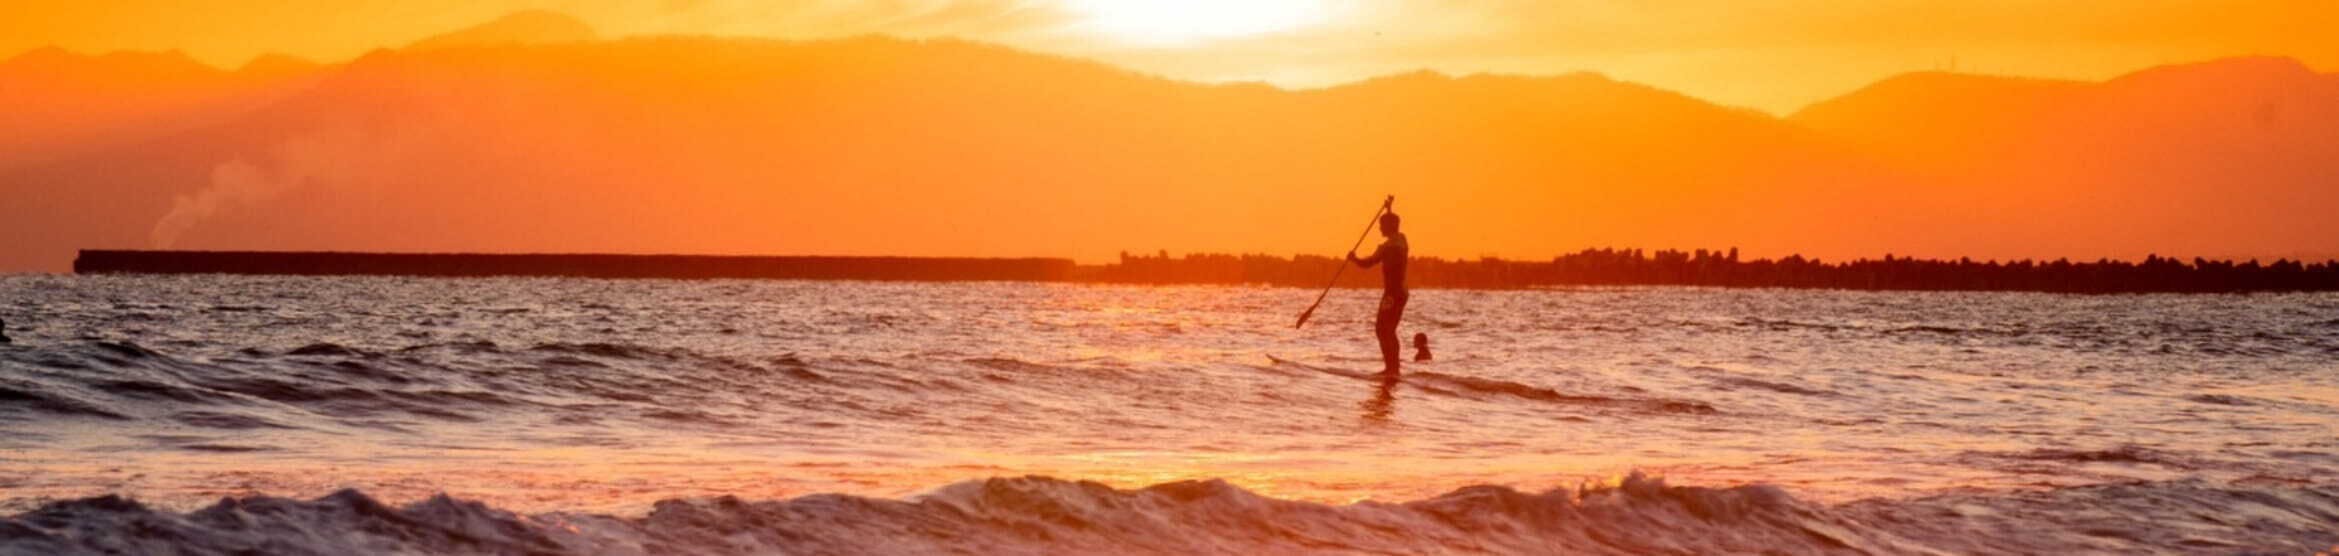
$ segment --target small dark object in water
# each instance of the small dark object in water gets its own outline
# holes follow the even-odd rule
[[[0,320],[0,344],[10,343],[11,341],[5,333],[5,322]]]

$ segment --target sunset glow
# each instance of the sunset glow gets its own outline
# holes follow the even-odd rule
[[[0,554],[707,554],[2102,554],[2339,552],[2339,73],[2339,0],[29,0],[0,9]]]
[[[1330,16],[1326,3],[1319,0],[1198,0],[1171,2],[1108,0],[1069,0],[1068,5],[1081,16],[1079,28],[1114,40],[1149,46],[1181,46],[1203,41],[1296,31],[1323,22]]]
[[[2288,55],[2324,72],[2339,69],[2338,4],[2318,0],[2132,1],[2111,0],[1950,3],[1908,0],[1847,3],[1824,0],[1623,2],[1381,0],[1377,1],[1271,0],[1124,1],[1104,0],[909,0],[888,2],[704,0],[629,2],[510,0],[355,0],[329,9],[285,10],[276,2],[126,0],[101,3],[17,2],[0,21],[0,59],[51,44],[83,52],[180,50],[215,67],[234,68],[266,53],[280,53],[320,62],[339,62],[522,10],[550,10],[576,17],[607,37],[702,35],[803,40],[874,34],[968,39],[1091,59],[1169,77],[1206,82],[1264,80],[1286,87],[1321,87],[1420,69],[1454,73],[1556,74],[1586,70],[1780,116],[1900,72],[1942,70],[2059,79],[2102,80],[2154,65],[2245,55]]]
[[[164,24],[173,7],[88,11],[69,3],[35,8],[40,17],[0,21],[10,111],[0,121],[0,180],[79,186],[16,199],[32,205],[0,226],[41,246],[0,254],[0,268],[63,268],[73,247],[224,248],[1063,256],[1095,264],[1127,251],[1308,253],[1323,249],[1318,231],[1355,210],[1319,200],[1397,194],[1422,221],[1453,226],[1422,255],[1535,259],[1592,247],[1739,248],[1754,256],[1876,257],[1885,254],[1977,258],[2308,257],[2339,253],[2339,222],[2317,216],[2333,196],[2333,35],[2305,31],[2339,12],[2330,2],[2122,3],[2114,22],[2072,5],[1856,7],[1510,2],[1446,6],[1408,1],[738,3],[709,0],[504,11],[497,3],[351,3],[346,21],[234,1]]]

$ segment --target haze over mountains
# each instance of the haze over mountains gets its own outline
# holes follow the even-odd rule
[[[1422,255],[1540,258],[1589,246],[1741,247],[1750,255],[2130,258],[2146,254],[2263,257],[2339,254],[2339,77],[2281,58],[2240,58],[2152,68],[2097,84],[1924,72],[1898,76],[1781,118],[1590,74],[1536,77],[1405,74],[1312,91],[1170,81],[1088,62],[966,42],[867,38],[811,42],[685,37],[602,39],[574,19],[533,11],[330,67],[276,58],[228,72],[170,54],[82,55],[43,49],[0,62],[0,98],[14,108],[0,113],[0,245],[0,271],[63,270],[81,247],[399,251],[868,254],[1109,258],[1120,250],[1330,253],[1386,193],[1395,193]]]
[[[319,71],[317,64],[284,56],[265,56],[237,70],[223,70],[204,65],[179,52],[121,52],[87,56],[52,47],[33,50],[0,63],[0,119],[0,169],[118,146],[222,121],[281,98],[296,83]]]

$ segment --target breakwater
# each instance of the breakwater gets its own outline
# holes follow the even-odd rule
[[[317,252],[102,250],[82,250],[74,262],[74,272],[84,274],[256,274],[279,275],[381,275],[458,277],[515,276],[708,279],[721,278],[908,281],[1054,281],[1068,279],[1076,265],[1069,259],[1029,258],[974,258],[573,254],[383,253]]]

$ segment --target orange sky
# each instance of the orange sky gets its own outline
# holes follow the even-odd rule
[[[1898,72],[1950,67],[1993,74],[2100,79],[2152,65],[2246,54],[2287,54],[2325,72],[2339,66],[2339,3],[2321,0],[2015,0],[1980,2],[1784,0],[1690,0],[1663,2],[1608,0],[1471,1],[1201,0],[1154,2],[1100,0],[840,1],[693,0],[601,2],[581,0],[115,0],[104,2],[11,2],[0,17],[0,58],[51,43],[79,51],[180,49],[211,64],[232,67],[272,50],[332,63],[523,9],[549,9],[578,16],[607,36],[674,34],[816,38],[875,33],[909,36],[956,36],[1090,58],[1178,78],[1196,80],[1259,80],[1308,88],[1426,67],[1452,73],[1490,72],[1549,74],[1586,70],[1679,91],[1715,102],[1783,114]]]
[[[2325,257],[2338,253],[2339,73],[2332,73],[2339,2],[1866,2],[1820,10],[1817,2],[1543,2],[1363,3],[1260,0],[796,3],[744,2],[225,2],[203,8],[130,0],[0,13],[0,150],[0,270],[64,268],[76,248],[1034,256],[1106,261],[1123,251],[1325,254],[1327,231],[1348,229],[1374,198],[1397,194],[1420,256],[1540,258],[1590,247],[1743,248],[1749,256],[2016,258]],[[229,73],[174,55],[18,50],[52,43],[81,52],[176,49],[224,68],[280,51],[333,65],[274,59]],[[1195,83],[1260,78],[1293,88]]]

